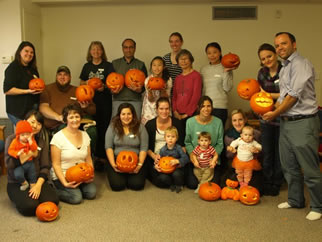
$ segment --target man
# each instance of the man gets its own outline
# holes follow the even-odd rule
[[[306,217],[309,220],[317,220],[321,218],[322,210],[322,195],[321,174],[319,168],[318,150],[319,134],[319,118],[317,114],[318,111],[314,86],[314,69],[311,63],[297,52],[295,36],[287,32],[281,32],[276,34],[274,42],[277,54],[283,59],[283,67],[279,73],[280,79],[280,97],[277,101],[276,109],[263,115],[263,119],[269,121],[281,115],[280,137],[279,142],[281,163],[285,178],[288,184],[288,201],[278,205],[278,208],[284,209],[289,208],[303,208],[305,205],[304,192],[304,181],[308,188],[310,197],[310,204],[311,210]]]
[[[135,58],[134,56],[136,49],[136,42],[132,39],[125,39],[122,43],[122,49],[124,56],[118,59],[112,61],[113,66],[116,72],[125,75],[129,69],[138,69],[144,72],[145,76],[147,76],[147,70],[145,64],[141,61]],[[141,116],[142,102],[142,98],[141,94],[142,94],[145,88],[140,88],[133,86],[129,88],[124,86],[122,90],[119,89],[111,90],[113,94],[113,103],[112,118],[116,115],[118,107],[122,103],[127,102],[132,104],[136,110],[137,116],[139,119]]]
[[[54,133],[58,131],[64,127],[63,120],[62,111],[65,106],[73,103],[77,102],[75,97],[76,87],[71,84],[71,74],[69,68],[66,66],[60,66],[57,70],[56,77],[56,81],[46,86],[45,90],[41,93],[40,98],[40,102],[39,111],[45,116],[44,123],[45,127],[52,133]],[[85,116],[90,116],[95,115],[96,111],[96,105],[92,102],[79,102]],[[91,145],[92,151],[94,151],[96,136],[96,129],[87,129],[87,132],[91,138]]]

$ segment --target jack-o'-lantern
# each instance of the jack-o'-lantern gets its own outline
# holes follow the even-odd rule
[[[231,68],[238,67],[240,64],[240,59],[238,55],[231,53],[227,53],[229,54],[224,55],[221,60],[222,65],[226,68]]]
[[[100,80],[102,79],[96,78],[92,78],[88,80],[87,84],[95,90],[96,90],[102,87],[103,85],[102,81]]]
[[[237,92],[239,96],[243,99],[248,100],[250,100],[252,96],[253,95],[258,92],[260,92],[260,86],[256,79],[245,79],[240,82],[237,87]]]
[[[114,89],[120,88],[122,89],[124,85],[124,76],[121,74],[114,72],[113,72],[109,74],[106,79],[106,84],[108,88],[113,90]]]
[[[222,189],[221,194],[221,199],[225,200],[228,199],[232,199],[236,201],[239,200],[239,192],[236,188],[238,187],[238,181],[235,181],[228,179],[227,178],[226,183],[227,186]]]
[[[88,85],[80,85],[80,86],[76,88],[76,93],[75,93],[77,100],[81,102],[84,101],[91,101],[94,96],[94,92],[93,88]]]
[[[199,188],[199,197],[204,200],[209,201],[214,201],[219,199],[221,195],[221,190],[220,186],[215,183],[211,182],[207,182],[202,184],[201,184]]]
[[[274,105],[274,102],[272,97],[269,93],[265,92],[258,92],[253,95],[250,100],[250,105],[253,111],[258,114],[264,114],[267,112],[272,110]]]
[[[152,90],[159,90],[164,89],[166,85],[164,80],[162,78],[156,77],[151,77],[148,81],[147,86]]]
[[[45,89],[45,83],[43,79],[39,78],[35,78],[29,81],[29,89],[34,90],[41,91]]]
[[[136,168],[138,161],[138,156],[135,152],[131,151],[121,151],[118,155],[116,160],[116,164],[118,169],[123,172],[131,172]]]
[[[135,69],[131,69],[129,70],[128,70],[125,76],[125,84],[129,89],[132,85],[133,86],[140,88],[143,87],[145,79],[145,75],[141,70]]]
[[[242,203],[246,205],[256,205],[260,200],[260,194],[258,190],[254,187],[250,186],[245,186],[241,188],[240,189],[239,194],[240,192],[240,198],[239,198]]]
[[[176,159],[172,157],[163,157],[161,158],[160,158],[159,162],[159,166],[161,170],[162,173],[172,173],[176,168],[176,166],[172,166],[170,163],[171,160]]]
[[[41,221],[49,222],[54,220],[58,217],[59,211],[59,209],[55,203],[51,202],[44,202],[40,204],[39,204],[36,209],[36,214],[37,218]]]
[[[71,182],[75,181],[76,183],[85,182],[93,178],[94,176],[94,171],[93,166],[85,162],[84,163],[80,163],[67,169],[65,176],[67,181],[70,182]]]

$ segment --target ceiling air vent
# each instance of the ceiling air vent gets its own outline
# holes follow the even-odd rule
[[[257,6],[217,6],[212,8],[212,12],[213,14],[212,19],[215,20],[256,20],[257,18]]]

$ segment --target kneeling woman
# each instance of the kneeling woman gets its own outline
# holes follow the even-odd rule
[[[109,126],[105,138],[105,144],[106,152],[109,162],[107,169],[107,175],[111,189],[114,191],[119,191],[127,188],[135,190],[140,190],[144,188],[146,175],[146,166],[144,162],[147,154],[148,144],[148,135],[145,128],[138,119],[134,107],[128,103],[122,103],[119,107],[116,115]],[[138,154],[138,164],[132,173],[123,173],[117,168],[116,161],[117,155],[122,151],[132,151]]]
[[[63,110],[63,120],[67,126],[55,134],[52,139],[51,142],[52,172],[52,178],[56,188],[60,200],[72,204],[80,204],[83,198],[88,199],[94,199],[96,196],[96,187],[92,179],[84,183],[68,182],[65,178],[65,174],[67,169],[79,163],[85,162],[92,165],[92,162],[90,146],[90,139],[87,133],[78,129],[81,123],[81,116],[82,110],[78,104],[72,104],[67,106]]]

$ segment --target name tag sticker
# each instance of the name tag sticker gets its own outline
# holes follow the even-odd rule
[[[130,138],[135,138],[135,135],[134,134],[130,134],[129,137]]]
[[[279,84],[279,79],[278,79],[274,81],[274,84]]]
[[[215,74],[214,77],[221,77],[221,75],[217,74]]]
[[[198,135],[202,132],[199,131],[197,131],[196,134]]]

